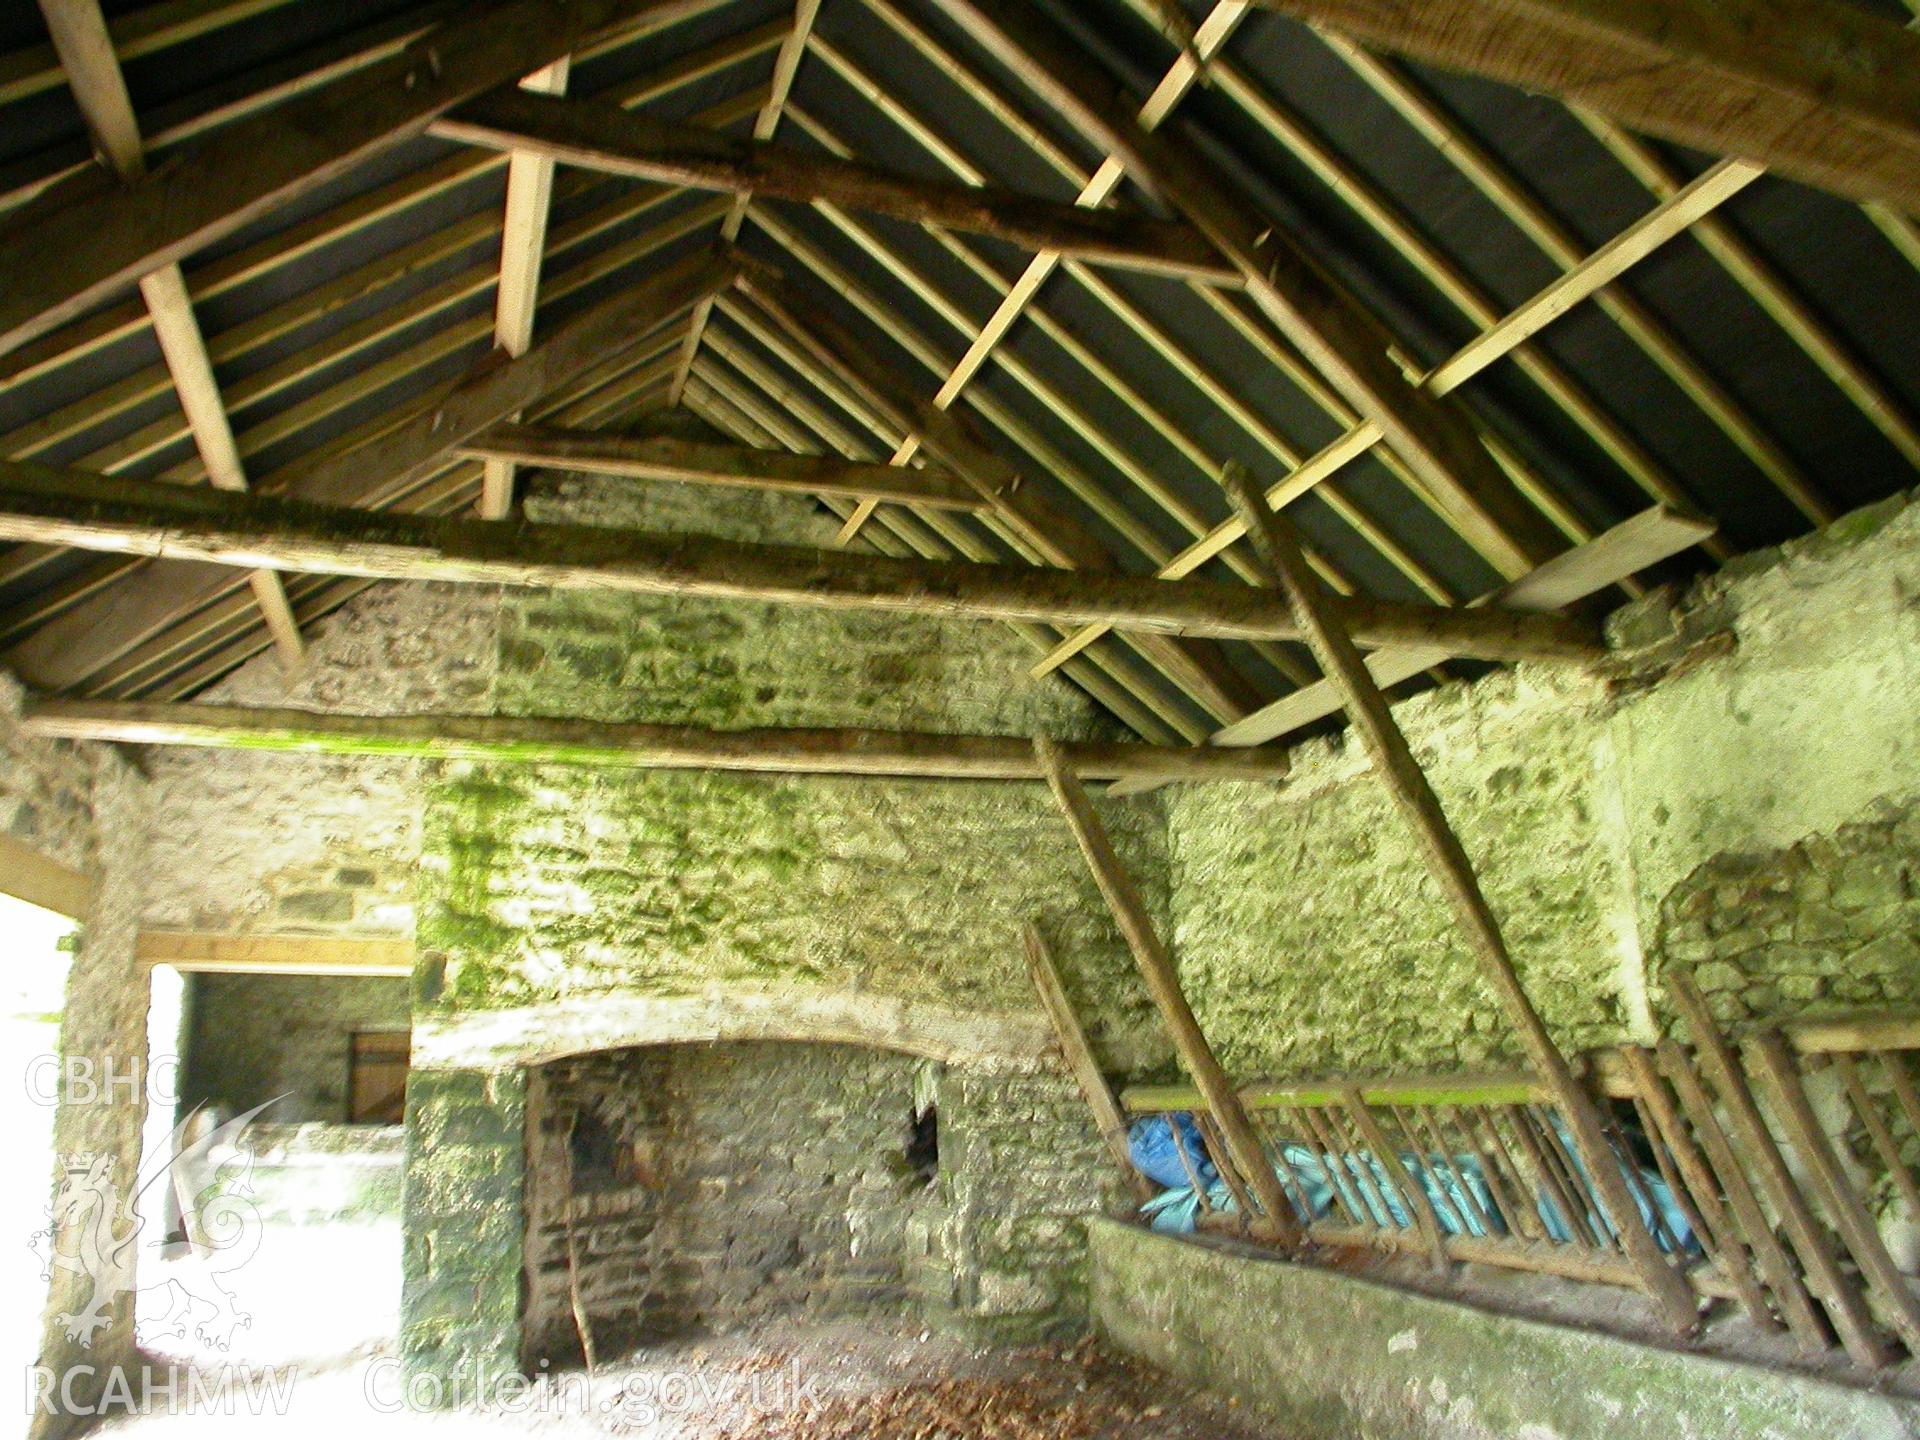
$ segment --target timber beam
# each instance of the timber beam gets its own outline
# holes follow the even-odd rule
[[[1026,566],[919,560],[574,524],[486,521],[322,506],[272,497],[173,487],[20,463],[0,463],[0,539],[144,556],[303,573],[757,601],[1060,625],[1107,623],[1117,628],[1228,639],[1292,640],[1302,635],[1282,596],[1270,590],[1209,580],[1174,581]],[[1566,616],[1524,614],[1492,608],[1449,608],[1349,597],[1333,602],[1343,624],[1362,645],[1425,644],[1477,659],[1587,661],[1603,653],[1596,628]]]
[[[512,360],[495,350],[457,383],[411,406],[402,421],[357,446],[331,444],[261,478],[256,489],[326,505],[375,505],[442,467],[455,446],[606,363],[644,346],[646,336],[729,283],[735,271],[725,254],[693,254],[648,276],[560,326],[526,353]],[[148,566],[60,615],[6,652],[5,661],[30,683],[48,690],[81,684],[97,669],[222,593],[228,582],[220,573]],[[176,487],[147,485],[139,492],[158,499]]]
[[[1183,224],[1050,201],[1003,189],[940,182],[761,140],[744,139],[604,103],[555,97],[522,90],[503,90],[481,97],[434,124],[432,133],[442,138],[541,156],[577,167],[657,183],[802,203],[821,202],[989,237],[1037,251],[1053,251],[1093,263],[1232,284],[1239,279],[1201,232]]]
[[[1497,80],[1598,112],[1627,126],[1713,154],[1739,156],[1810,184],[1920,215],[1920,37],[1863,6],[1832,0],[1408,0],[1386,6],[1375,0],[1253,0],[1259,6],[1435,66]]]
[[[460,453],[471,458],[621,477],[865,499],[969,511],[989,509],[991,504],[957,476],[940,467],[911,468],[845,461],[826,457],[686,440],[668,436],[639,436],[557,426],[500,425],[460,447]]]
[[[416,714],[372,715],[191,704],[39,700],[28,703],[22,723],[26,733],[46,738],[235,750],[624,768],[995,781],[1039,781],[1046,775],[1029,739],[840,728],[760,728],[733,730],[560,719]],[[1058,747],[1071,772],[1092,779],[1150,774],[1165,780],[1279,780],[1289,764],[1281,751],[1187,749],[1118,742],[1087,742]]]
[[[1487,982],[1508,1015],[1530,1066],[1554,1097],[1582,1165],[1641,1287],[1675,1331],[1689,1335],[1698,1323],[1694,1297],[1682,1275],[1668,1264],[1640,1215],[1593,1101],[1576,1079],[1519,978],[1498,921],[1486,899],[1470,859],[1352,639],[1341,624],[1334,603],[1306,561],[1290,523],[1269,508],[1251,475],[1231,463],[1222,475],[1224,487],[1274,585],[1287,594],[1317,661],[1338,689],[1371,764],[1415,840]]]

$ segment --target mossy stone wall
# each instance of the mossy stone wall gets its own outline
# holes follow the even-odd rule
[[[1564,1050],[1652,1038],[1673,1025],[1660,980],[1670,965],[1692,966],[1724,1022],[1753,1025],[1920,1001],[1920,726],[1920,505],[1900,496],[1781,549],[1743,558],[1682,594],[1660,592],[1611,619],[1612,663],[1582,675],[1524,666],[1406,700],[1395,711],[1477,868],[1529,991]],[[1355,745],[1338,738],[1301,745],[1285,787],[1187,786],[1169,793],[1175,948],[1194,1005],[1231,1067],[1243,1075],[1380,1074],[1514,1059],[1510,1026],[1465,953],[1417,849]]]
[[[1103,1052],[1119,1067],[1151,1063],[1162,1053],[1148,1003],[1065,826],[1042,786],[448,766],[427,793],[419,1004],[443,1030],[461,1014],[612,992],[682,994],[731,983],[788,983],[1024,1013],[1034,1007],[1018,946],[1022,921],[1041,915]],[[790,607],[570,592],[510,592],[503,598],[495,699],[501,713],[712,725],[846,725],[1020,735],[1089,736],[1103,728],[1089,703],[1067,685],[1024,678],[1025,652],[1000,627]],[[541,482],[526,504],[533,517],[745,536],[773,543],[825,543],[830,530],[815,510],[790,497],[702,493],[689,487],[624,485],[575,477]],[[1117,843],[1155,904],[1165,907],[1164,821],[1157,802],[1108,806]]]

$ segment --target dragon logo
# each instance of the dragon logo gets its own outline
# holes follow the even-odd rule
[[[135,1288],[135,1249],[142,1223],[139,1202],[163,1177],[168,1181],[184,1223],[185,1238],[166,1241],[155,1247],[169,1274],[138,1292],[166,1306],[144,1305],[137,1339],[149,1345],[163,1336],[188,1337],[222,1350],[230,1348],[234,1331],[251,1324],[251,1316],[239,1310],[225,1277],[248,1262],[258,1252],[263,1224],[252,1197],[252,1153],[241,1148],[239,1164],[224,1166],[211,1159],[216,1149],[235,1140],[248,1124],[277,1100],[267,1102],[187,1142],[199,1110],[185,1117],[127,1195],[120,1192],[112,1156],[83,1152],[61,1157],[61,1176],[44,1226],[29,1243],[42,1262],[42,1280],[51,1281],[57,1271],[78,1276],[91,1285],[80,1308],[56,1316],[68,1339],[90,1347],[120,1297]]]

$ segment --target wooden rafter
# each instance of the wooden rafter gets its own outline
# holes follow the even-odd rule
[[[753,139],[760,142],[771,141],[777,132],[789,96],[812,37],[822,0],[796,0],[793,21],[776,55],[768,96],[754,122]],[[698,307],[690,325],[680,365],[669,392],[668,403],[675,406],[680,404],[713,309],[710,301]],[[720,230],[724,243],[736,242],[752,199],[750,193],[735,196]]]
[[[205,304],[312,260],[330,246],[348,242],[382,224],[401,218],[509,165],[506,153],[472,150],[430,164],[218,258],[188,267],[189,285],[196,302]],[[150,321],[142,305],[122,302],[0,356],[0,390],[31,381],[71,365],[83,363],[106,348],[138,335]],[[779,42],[777,35],[762,27],[724,39],[602,96],[626,105],[649,104],[747,63]],[[623,44],[657,34],[672,24],[722,6],[731,0],[706,0],[701,7],[664,13],[656,23],[640,23],[616,37]],[[701,113],[699,123],[721,126],[736,118],[731,101]]]
[[[222,489],[245,491],[248,482],[203,337],[179,265],[170,263],[140,278],[139,287],[180,404],[211,483]],[[145,152],[132,104],[98,0],[42,0],[42,9],[73,93],[102,159],[123,184],[137,181],[147,170]],[[300,631],[277,575],[261,570],[248,578],[259,609],[287,667],[296,667],[304,657]]]
[[[600,32],[684,5],[686,0],[500,0],[436,29],[397,55],[218,133],[182,159],[131,184],[66,205],[32,225],[17,226],[0,236],[0,270],[10,281],[0,298],[0,353],[73,319],[155,269],[173,263],[422,131],[438,114],[574,50]]]
[[[537,153],[513,152],[509,159],[496,307],[495,344],[510,359],[524,354],[532,341],[555,169],[552,159]],[[486,461],[480,509],[483,518],[503,519],[512,504],[513,462],[491,458]],[[570,57],[563,57],[522,80],[521,89],[548,94],[564,94],[570,71]]]
[[[1867,8],[1834,0],[1416,0],[1385,6],[1366,0],[1254,0],[1258,4],[1387,50],[1578,103],[1631,127],[1713,154],[1742,157],[1857,199],[1882,201],[1909,214],[1920,210],[1920,38]]]
[[[184,747],[650,769],[1003,781],[1045,779],[1031,742],[1021,738],[862,729],[776,728],[716,730],[687,726],[488,716],[367,715],[209,705],[167,705],[53,700],[31,702],[21,723],[28,733],[44,737]],[[1285,755],[1275,752],[1171,748],[1112,742],[1062,743],[1061,758],[1072,773],[1089,779],[1149,776],[1164,780],[1278,780],[1288,773]]]
[[[1126,165],[1130,173],[1168,197],[1242,275],[1250,301],[1363,417],[1379,427],[1387,442],[1506,575],[1516,576],[1565,547],[1563,540],[1524,498],[1482,445],[1461,411],[1415,389],[1389,353],[1389,340],[1377,321],[1206,163],[1141,125],[1109,76],[1043,15],[1008,0],[937,0],[941,7],[1038,95]]]

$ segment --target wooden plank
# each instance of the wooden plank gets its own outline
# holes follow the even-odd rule
[[[1796,1022],[1784,1028],[1788,1041],[1798,1053],[1810,1055],[1863,1051],[1920,1049],[1920,1014],[1876,1015]]]
[[[1666,990],[1689,1029],[1702,1067],[1717,1090],[1731,1124],[1730,1141],[1744,1163],[1749,1164],[1779,1221],[1850,1357],[1862,1368],[1878,1369],[1892,1358],[1874,1329],[1871,1314],[1855,1283],[1844,1271],[1822,1227],[1807,1202],[1783,1156],[1732,1049],[1720,1035],[1705,1000],[1689,974],[1670,966],[1665,976]]]
[[[1523,578],[1473,603],[1542,612],[1560,609],[1701,543],[1718,528],[1712,520],[1657,505],[1606,531],[1584,545],[1554,557]],[[1212,743],[1222,745],[1262,744],[1338,711],[1342,702],[1336,686],[1324,679],[1292,693],[1214,734]],[[1430,648],[1382,651],[1369,658],[1369,671],[1382,689],[1420,675],[1445,659]]]
[[[1037,780],[1044,774],[1028,742],[1011,737],[907,732],[849,728],[759,728],[716,730],[687,726],[606,723],[566,719],[416,714],[380,716],[269,708],[103,701],[37,700],[29,703],[21,724],[27,733],[43,737],[221,749],[660,769],[728,770],[786,774],[871,775],[984,780]],[[1276,754],[1218,752],[1115,742],[1087,742],[1060,745],[1061,760],[1073,773],[1094,778],[1145,771],[1189,780],[1284,777],[1286,759]]]
[[[1082,786],[1071,772],[1066,757],[1044,736],[1033,744],[1051,788],[1159,1010],[1183,1067],[1206,1101],[1206,1108],[1220,1128],[1232,1161],[1264,1210],[1264,1220],[1281,1244],[1297,1243],[1301,1230],[1256,1131],[1189,1006],[1173,966],[1140,893],[1125,870]]]
[[[142,967],[165,965],[189,973],[239,973],[332,976],[412,976],[415,950],[412,940],[282,934],[222,934],[143,928],[136,937],[135,960]]]
[[[1356,1088],[1366,1104],[1396,1106],[1462,1105],[1467,1106],[1530,1103],[1543,1097],[1539,1081],[1523,1071],[1486,1074],[1468,1073],[1290,1083],[1257,1082],[1241,1088],[1241,1103],[1250,1111],[1339,1104],[1347,1084]],[[1128,1086],[1121,1094],[1122,1105],[1130,1114],[1160,1113],[1201,1108],[1205,1100],[1192,1087],[1175,1085]]]
[[[85,920],[94,890],[94,883],[87,875],[53,860],[39,851],[7,834],[0,833],[0,892],[76,920]]]
[[[1470,860],[1362,658],[1301,551],[1289,525],[1270,508],[1248,472],[1229,465],[1222,482],[1247,528],[1255,551],[1284,588],[1317,661],[1341,690],[1347,710],[1383,784],[1425,853],[1429,869],[1453,910],[1458,926],[1516,1030],[1529,1063],[1553,1096],[1592,1185],[1647,1294],[1677,1331],[1690,1332],[1697,1323],[1695,1300],[1683,1277],[1671,1267],[1642,1222],[1591,1098],[1579,1084],[1518,978],[1499,925],[1481,889]]]
[[[1567,100],[1637,129],[1712,154],[1739,156],[1855,199],[1886,202],[1897,210],[1920,214],[1920,40],[1883,15],[1835,0],[1410,0],[1385,6],[1372,0],[1253,0],[1257,3],[1382,49]]]
[[[1065,991],[1051,953],[1036,926],[1031,921],[1024,926],[1023,937],[1028,969],[1068,1067],[1092,1111],[1095,1127],[1138,1201],[1151,1200],[1155,1188],[1133,1164],[1128,1141],[1128,1122],[1104,1076]]]
[[[627,435],[554,426],[504,425],[492,428],[459,448],[468,457],[631,478],[760,489],[807,495],[827,494],[959,510],[986,510],[990,503],[952,472],[937,466],[918,468],[856,463],[825,457],[690,441],[668,436]]]
[[[510,359],[524,354],[532,341],[555,170],[551,157],[516,151],[509,158],[496,303],[495,344]],[[509,460],[489,459],[485,466],[479,512],[483,519],[503,519],[512,506],[513,466]],[[564,94],[570,73],[571,57],[563,57],[520,81],[522,89],[549,94]]]
[[[1378,321],[1212,167],[1188,148],[1142,126],[1109,74],[1040,12],[1015,0],[938,0],[939,8],[1092,141],[1120,158],[1133,175],[1162,194],[1210,239],[1243,278],[1250,301],[1358,413],[1374,424],[1452,522],[1505,575],[1515,578],[1566,547],[1561,536],[1525,498],[1481,443],[1463,410],[1419,389],[1389,352],[1390,339]]]
[[[800,65],[807,52],[823,0],[796,0],[793,20],[776,55],[767,97],[755,120],[752,133],[754,141],[771,141],[775,136]],[[684,342],[680,364],[670,386],[667,401],[668,408],[680,406],[714,308],[711,301],[697,307]],[[736,194],[720,229],[723,242],[736,243],[751,201],[751,194]]]
[[[439,138],[539,155],[574,166],[664,184],[802,203],[826,203],[989,237],[1037,251],[1057,251],[1091,262],[1223,283],[1235,278],[1203,235],[1183,224],[1054,202],[997,187],[956,185],[759,140],[743,139],[600,103],[501,90],[467,104],[431,126]]]
[[[1196,580],[1178,582],[1021,566],[928,561],[572,524],[515,524],[380,513],[268,497],[169,487],[23,464],[0,463],[0,538],[240,567],[335,575],[695,596],[1056,624],[1098,620],[1124,628],[1240,639],[1292,639],[1302,632],[1280,595],[1251,586]],[[1431,607],[1351,597],[1330,607],[1362,644],[1433,643],[1476,658],[1587,661],[1600,653],[1591,628],[1565,617]],[[364,472],[336,460],[311,477],[333,495],[366,484]],[[380,444],[383,473],[398,472],[423,449]]]
[[[140,278],[139,286],[190,431],[212,484],[228,490],[245,490],[248,482],[207,350],[179,265],[170,263]],[[142,139],[113,44],[97,0],[42,0],[41,7],[76,100],[102,158],[124,184],[137,181],[147,170]],[[291,670],[305,657],[300,631],[278,576],[261,570],[248,579],[283,663]]]
[[[1774,1114],[1812,1179],[1814,1190],[1856,1266],[1878,1297],[1880,1309],[1911,1354],[1920,1354],[1920,1302],[1885,1246],[1875,1220],[1852,1185],[1832,1143],[1808,1099],[1786,1042],[1776,1033],[1764,1033],[1747,1041],[1741,1048],[1771,1094]]]
[[[362,162],[422,132],[432,119],[464,101],[573,51],[596,33],[685,7],[698,0],[498,0],[430,32],[401,53],[220,132],[137,182],[77,200],[36,222],[0,233],[0,273],[10,278],[0,297],[0,354],[79,316],[156,268],[172,263],[340,176]]]

